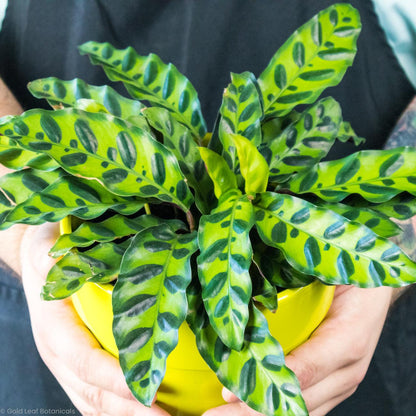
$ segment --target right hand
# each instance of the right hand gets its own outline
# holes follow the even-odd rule
[[[32,329],[35,341],[41,357],[81,414],[85,416],[170,416],[167,412],[155,405],[150,408],[146,407],[137,401],[129,390],[118,362],[114,357],[102,349],[100,345],[84,325],[76,313],[70,300],[43,301],[40,297],[41,289],[48,272],[54,261],[48,257],[48,251],[56,239],[58,232],[57,224],[46,224],[38,227],[29,227],[25,233],[21,247],[22,277],[30,314]]]

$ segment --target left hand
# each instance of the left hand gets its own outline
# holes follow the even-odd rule
[[[392,298],[393,289],[385,287],[373,289],[361,289],[351,286],[341,286],[336,288],[334,300],[326,318],[313,334],[309,340],[286,356],[286,363],[297,375],[310,416],[323,416],[344,400],[353,394],[365,376],[380,336]],[[205,412],[203,416],[257,416],[261,414],[256,412],[240,401],[225,388],[223,392],[224,399],[230,403]]]

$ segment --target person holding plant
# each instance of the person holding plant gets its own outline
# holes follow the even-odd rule
[[[57,231],[55,227],[44,227],[40,230],[11,231],[11,240],[7,239],[6,257],[14,238],[16,247],[22,246],[22,269],[29,306],[31,310],[32,324],[39,349],[44,359],[75,405],[85,414],[100,411],[104,414],[120,414],[167,415],[164,411],[155,407],[150,410],[140,405],[131,397],[115,360],[106,353],[100,350],[98,345],[81,325],[66,302],[55,304],[42,304],[37,297],[45,275],[51,264],[45,260],[51,239]],[[311,340],[288,357],[288,365],[293,368],[300,378],[307,404],[312,416],[323,415],[352,393],[363,377],[370,361],[391,302],[393,291],[385,288],[363,291],[356,288],[344,287],[337,290],[336,297],[327,320],[316,332]],[[376,127],[387,112],[390,125],[382,128],[387,130],[410,97],[413,91],[402,74],[388,74],[389,80],[393,79],[394,91],[382,92],[387,95],[395,94],[395,102],[400,102],[393,115],[390,107],[372,120],[363,120],[361,127],[364,131],[375,129],[375,133],[367,131],[373,146],[380,132]],[[208,411],[206,415],[224,414],[249,415],[254,414],[252,410],[245,409],[243,405],[232,403],[226,408]],[[21,111],[19,106],[7,92],[9,102],[5,101],[7,108],[3,115]],[[351,90],[344,94],[342,89],[339,93],[351,108],[358,104],[355,97],[351,98]],[[46,316],[50,327],[55,327],[57,332],[45,331]],[[348,86],[357,89],[357,81],[353,78]],[[378,40],[369,37],[366,44],[370,45]],[[234,398],[225,392],[225,397],[234,403]],[[321,360],[322,348],[325,348],[325,361]],[[206,80],[198,80],[207,88]],[[362,66],[355,71],[364,71]],[[3,85],[3,92],[8,90]],[[364,13],[365,18],[372,19]]]

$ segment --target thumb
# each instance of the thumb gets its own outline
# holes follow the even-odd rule
[[[23,236],[21,243],[20,254],[20,258],[22,270],[22,278],[25,291],[27,296],[39,296],[40,290],[45,281],[46,276],[55,261],[47,254],[59,235],[59,226],[55,223],[47,223],[34,227],[28,227]]]

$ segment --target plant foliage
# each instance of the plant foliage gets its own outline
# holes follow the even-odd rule
[[[165,373],[166,359],[178,342],[178,329],[185,319],[194,331],[200,353],[224,385],[254,409],[269,416],[308,415],[295,375],[285,366],[282,348],[270,333],[259,304],[271,310],[276,310],[278,289],[304,286],[318,279],[327,284],[355,285],[359,287],[401,286],[416,282],[416,264],[388,239],[401,230],[390,218],[407,219],[416,214],[416,149],[360,151],[336,161],[322,161],[336,140],[362,142],[342,116],[341,107],[332,97],[319,97],[326,88],[338,84],[354,58],[361,25],[358,12],[348,4],[335,4],[310,19],[284,43],[258,78],[250,72],[233,73],[225,91],[213,135],[208,134],[196,91],[185,76],[155,55],[140,56],[130,47],[121,51],[106,43],[87,42],[79,50],[104,69],[111,81],[122,81],[132,98],[125,98],[108,86],[91,86],[81,80],[39,79],[28,86],[34,96],[47,99],[54,110],[35,109],[0,121],[0,162],[16,171],[0,178],[0,229],[17,223],[36,224],[73,217],[73,231],[60,237],[50,252],[55,257],[62,256],[49,273],[42,295],[44,299],[60,299],[71,295],[86,283],[116,281],[113,294],[114,333],[124,374],[131,391],[143,404],[150,406]]]

